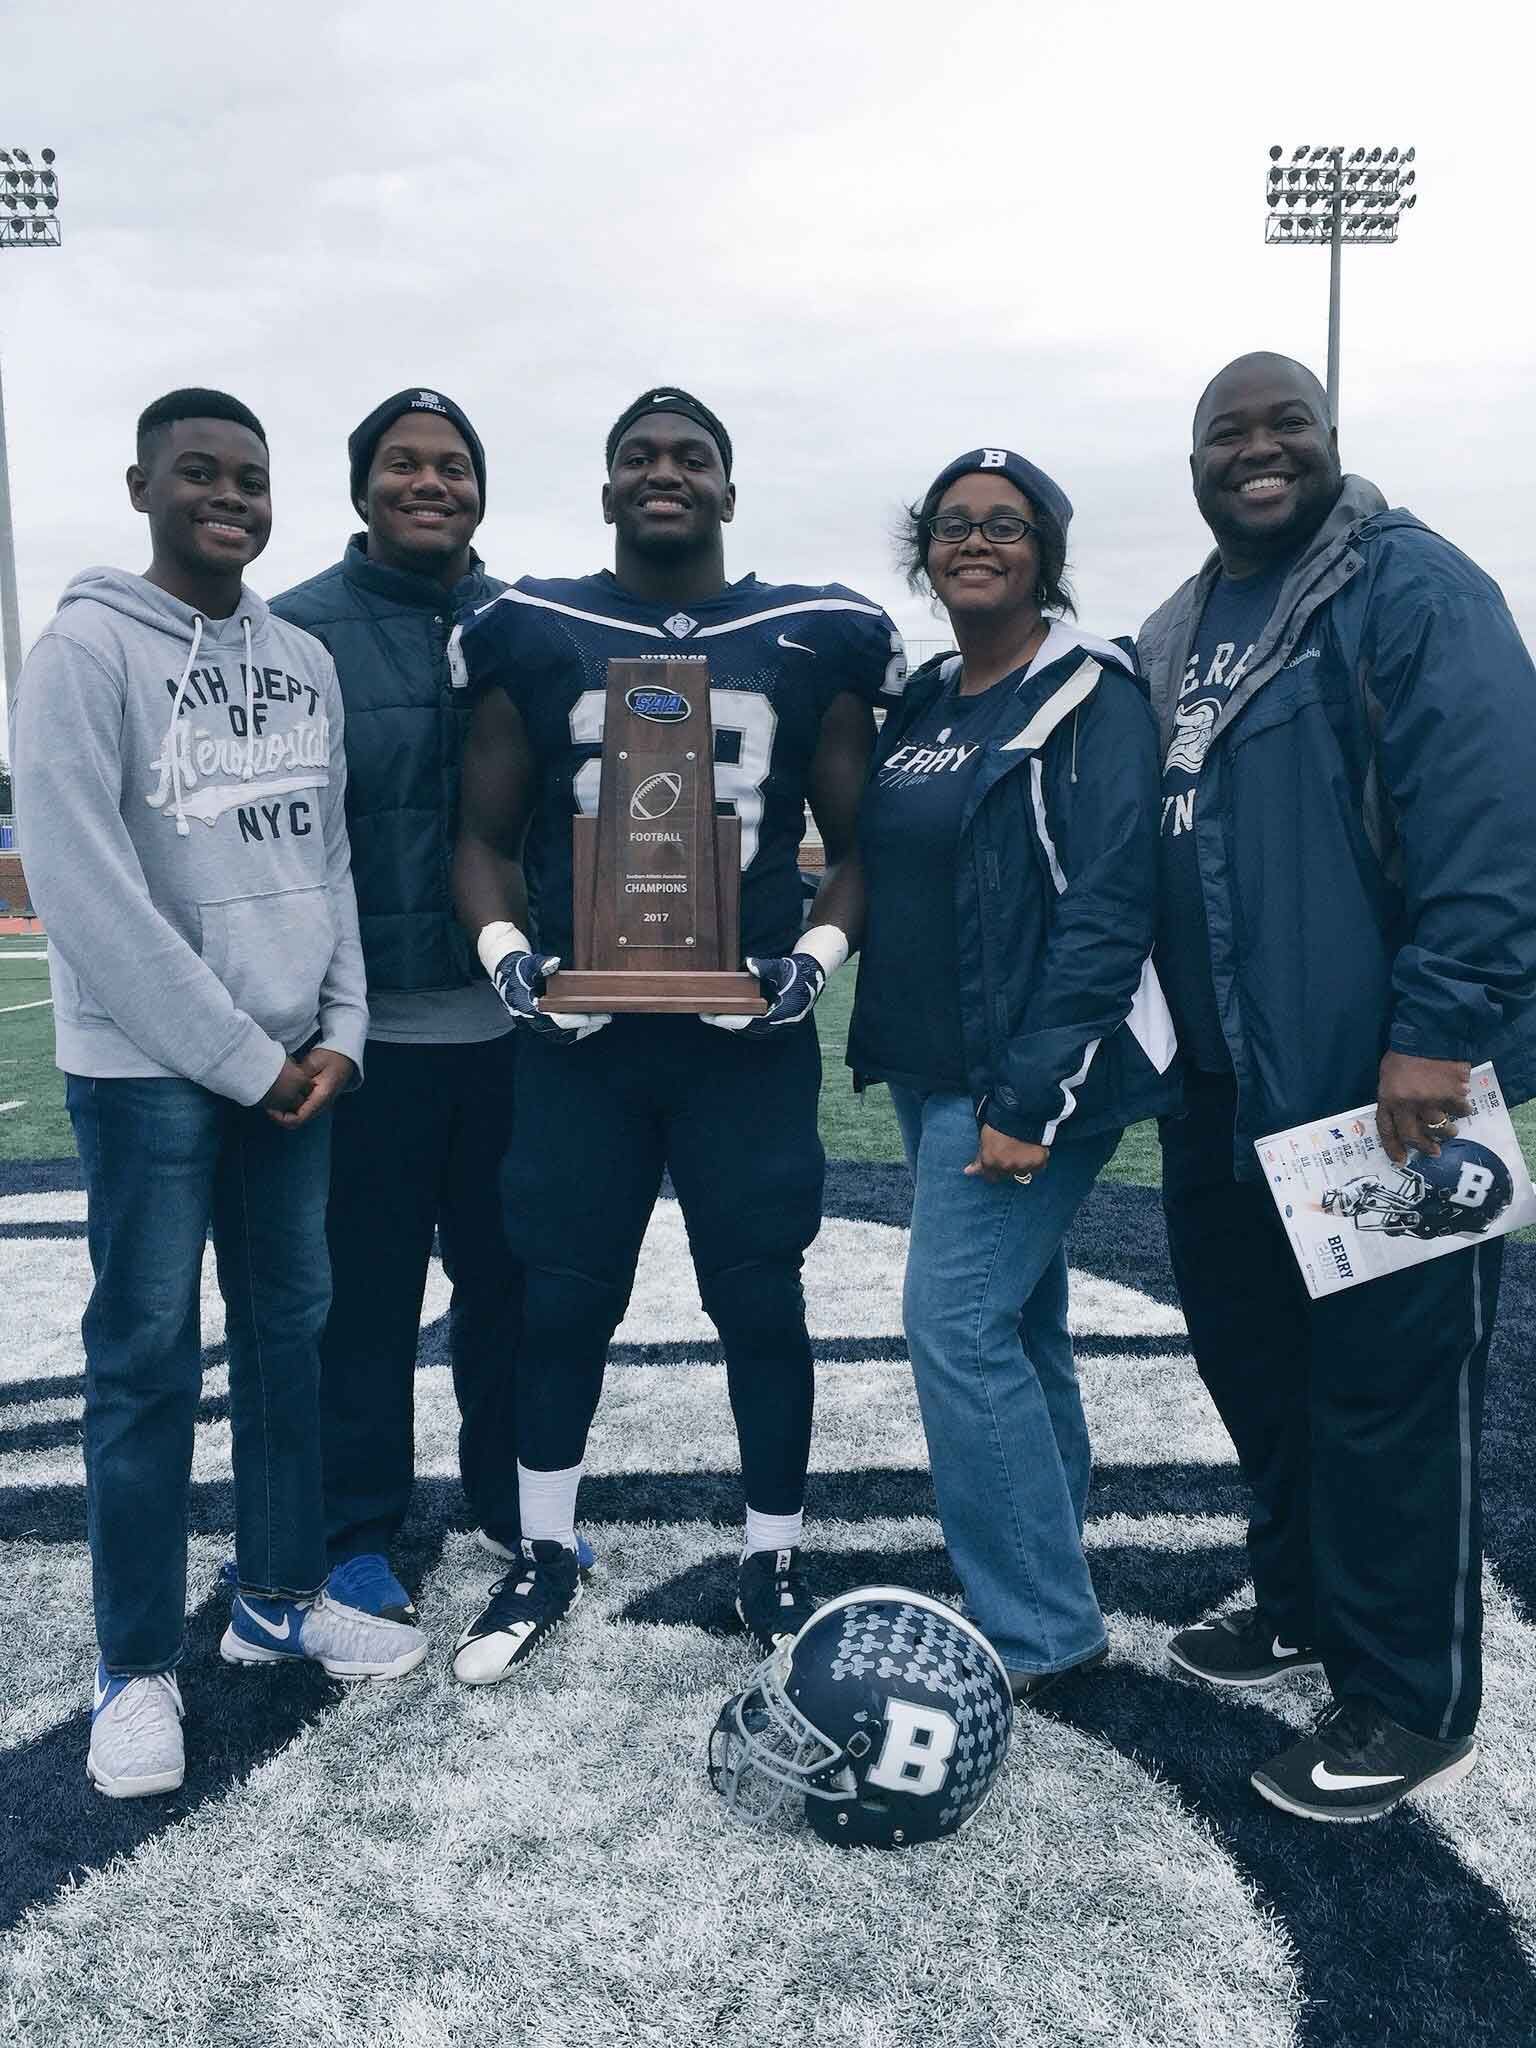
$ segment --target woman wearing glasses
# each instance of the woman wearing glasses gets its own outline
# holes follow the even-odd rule
[[[1127,1124],[1174,1107],[1173,1032],[1151,964],[1159,809],[1155,724],[1127,654],[1066,624],[1073,602],[1063,579],[1070,501],[1045,473],[1008,449],[981,448],[949,464],[910,513],[903,541],[912,588],[931,590],[948,614],[959,651],[919,669],[883,729],[860,816],[867,917],[848,1057],[858,1076],[888,1082],[916,1185],[903,1310],[944,1534],[972,1614],[1000,1651],[1021,1699],[1063,1672],[1103,1660],[1107,1640],[1081,1541],[1091,1458],[1067,1326],[1066,1229]]]

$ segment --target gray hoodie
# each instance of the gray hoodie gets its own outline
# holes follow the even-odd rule
[[[48,930],[58,1066],[89,1077],[186,1077],[245,1106],[260,1101],[285,1058],[315,1038],[361,1065],[368,1015],[345,822],[342,702],[331,657],[312,636],[271,616],[264,601],[244,588],[234,617],[209,620],[136,574],[95,567],[74,578],[23,668],[12,721],[15,798],[29,890]]]

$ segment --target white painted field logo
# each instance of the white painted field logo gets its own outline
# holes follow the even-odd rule
[[[651,775],[639,784],[631,794],[629,809],[632,818],[653,822],[665,818],[675,809],[681,798],[682,780],[680,774],[670,771],[663,771]]]

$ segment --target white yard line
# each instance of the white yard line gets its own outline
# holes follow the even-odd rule
[[[35,1001],[14,1005],[0,1007],[0,1014],[9,1014],[34,1008],[51,1006],[51,999],[40,999]]]
[[[17,1099],[0,1103],[0,1114],[4,1114],[18,1109],[25,1106],[24,1099]]]
[[[0,961],[9,960],[45,960],[49,957],[47,951],[7,951],[0,942]]]

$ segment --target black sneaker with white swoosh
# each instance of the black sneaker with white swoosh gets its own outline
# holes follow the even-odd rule
[[[1359,1696],[1343,1699],[1322,1717],[1313,1731],[1251,1775],[1252,1785],[1267,1802],[1289,1813],[1317,1821],[1362,1822],[1382,1817],[1414,1790],[1453,1784],[1473,1770],[1479,1751],[1472,1737],[1446,1742],[1420,1736],[1389,1719],[1373,1701]]]
[[[1213,1684],[1237,1687],[1263,1687],[1301,1671],[1321,1671],[1323,1662],[1313,1646],[1288,1641],[1261,1611],[1250,1607],[1186,1629],[1173,1637],[1167,1650],[1171,1662],[1181,1670]]]

